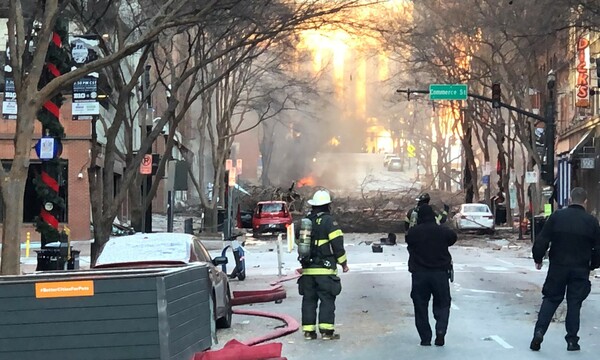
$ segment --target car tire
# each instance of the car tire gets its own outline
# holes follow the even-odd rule
[[[229,289],[227,291],[227,305],[226,303],[227,310],[225,316],[224,316],[220,318],[216,319],[216,327],[220,329],[224,329],[229,328],[231,327],[232,321],[233,312],[231,302],[231,295]],[[216,305],[215,303],[215,307],[216,309]]]

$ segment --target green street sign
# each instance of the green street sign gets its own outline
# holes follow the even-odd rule
[[[466,100],[468,96],[468,88],[466,84],[430,84],[429,88],[429,92],[430,100]]]

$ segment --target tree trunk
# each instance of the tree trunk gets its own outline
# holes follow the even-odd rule
[[[20,236],[23,219],[23,196],[25,189],[27,174],[27,168],[16,170],[11,177],[6,177],[2,185],[3,205],[3,211],[4,217],[3,221],[1,269],[2,275],[20,275],[20,271],[21,241]]]
[[[213,206],[209,207],[205,207],[204,210],[204,225],[206,232],[213,233],[219,232],[218,231],[218,211],[217,206]]]
[[[99,221],[98,220],[99,226],[94,228],[94,241],[91,245],[91,266],[94,266],[100,251],[110,238],[112,227],[112,219],[108,219],[104,218]]]
[[[464,152],[465,162],[463,172],[464,170],[464,179],[463,184],[465,192],[465,203],[472,203],[477,199],[478,201],[479,195],[477,185],[478,181],[477,176],[477,172],[472,144],[473,132],[473,124],[471,120],[470,112],[462,111],[462,125],[465,135],[460,137]]]
[[[131,225],[135,230],[137,232],[142,232],[142,219],[145,214],[144,213],[142,203],[142,199],[141,182],[137,180],[141,177],[137,176],[139,178],[132,182],[128,194],[130,207],[131,221]]]

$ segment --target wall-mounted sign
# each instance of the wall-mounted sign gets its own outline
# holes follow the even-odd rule
[[[593,158],[581,158],[581,169],[594,169],[595,167],[595,159]]]
[[[580,38],[577,43],[577,53],[576,64],[577,78],[576,87],[577,91],[576,96],[576,107],[581,107],[588,108],[590,105],[590,76],[589,72],[590,66],[590,50],[589,46],[590,44],[589,35],[585,35]]]

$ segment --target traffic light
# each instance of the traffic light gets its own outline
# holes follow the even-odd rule
[[[501,108],[501,88],[499,83],[494,83],[492,86],[492,108],[496,109]]]

